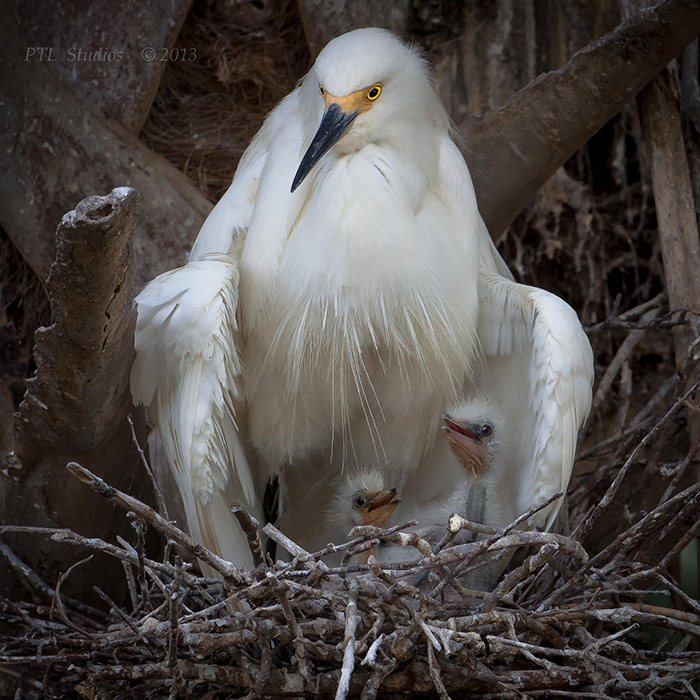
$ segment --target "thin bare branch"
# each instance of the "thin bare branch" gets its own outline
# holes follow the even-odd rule
[[[77,463],[71,462],[66,467],[71,473],[98,493],[126,510],[134,511],[153,527],[193,553],[200,559],[218,572],[226,579],[238,584],[242,583],[244,579],[240,570],[233,565],[194,541],[190,536],[165,519],[151,508],[130,496],[112,487],[88,470]]]
[[[335,696],[335,700],[345,700],[348,694],[350,685],[350,679],[355,666],[355,638],[357,627],[357,601],[358,593],[357,582],[353,580],[350,583],[348,601],[345,612],[345,619],[344,652],[340,678],[337,691]]]
[[[241,526],[247,538],[250,551],[252,555],[254,564],[256,567],[265,565],[265,563],[262,551],[262,546],[258,530],[259,526],[259,522],[245,510],[241,503],[235,501],[231,506],[231,510]]]

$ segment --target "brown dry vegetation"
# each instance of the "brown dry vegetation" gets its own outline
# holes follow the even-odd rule
[[[178,38],[177,47],[196,50],[197,60],[171,64],[165,72],[161,87],[141,135],[143,141],[186,173],[211,200],[216,202],[229,186],[238,160],[261,125],[266,115],[295,85],[308,68],[310,59],[294,2],[284,2],[280,10],[272,1],[240,5],[197,3]]]

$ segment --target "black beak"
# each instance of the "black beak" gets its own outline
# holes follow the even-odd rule
[[[356,111],[348,114],[342,111],[338,104],[332,103],[326,111],[319,127],[309,147],[304,155],[294,178],[290,192],[294,192],[324,154],[342,137],[359,113]]]

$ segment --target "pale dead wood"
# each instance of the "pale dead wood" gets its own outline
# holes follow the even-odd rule
[[[133,338],[136,316],[133,304],[132,239],[139,202],[138,194],[129,188],[117,188],[104,197],[89,197],[64,216],[57,231],[57,255],[48,283],[52,306],[53,324],[36,332],[35,343],[36,371],[15,419],[15,449],[19,462],[12,479],[0,480],[0,508],[4,522],[40,526],[67,525],[90,535],[114,530],[115,512],[104,506],[104,501],[87,490],[77,491],[65,481],[65,462],[77,458],[96,468],[113,483],[130,485],[132,468],[138,458],[126,419],[131,409],[128,369],[133,356]],[[67,569],[70,563],[56,558],[57,553],[41,549],[26,551],[29,562],[45,579]],[[87,567],[107,591],[114,572],[97,572],[94,563]],[[1,577],[0,588],[13,586],[13,577]],[[71,587],[86,579],[75,577],[69,582]],[[134,491],[143,498],[146,489],[140,488]]]
[[[176,575],[170,586],[168,591],[169,605],[169,619],[170,627],[168,637],[168,665],[173,682],[171,687],[169,696],[172,700],[181,696],[185,689],[185,682],[178,661],[178,647],[181,636],[181,632],[179,626],[179,603],[181,584],[181,575],[183,570],[182,561],[177,557],[175,562],[176,570]]]
[[[337,691],[335,696],[335,700],[345,700],[349,691],[350,679],[355,666],[355,640],[358,616],[357,609],[357,604],[358,590],[356,581],[351,581],[349,589],[348,602],[345,611],[345,619],[344,652],[340,678]]]
[[[312,555],[281,532],[271,523],[267,523],[263,528],[263,532],[277,544],[294,557],[304,561],[308,561]]]
[[[262,546],[259,534],[259,522],[245,510],[240,502],[234,502],[231,506],[231,511],[238,521],[247,538],[255,567],[264,565],[264,558],[262,550]]]

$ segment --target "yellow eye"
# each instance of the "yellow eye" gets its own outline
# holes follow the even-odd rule
[[[322,97],[325,96],[325,91],[323,87],[319,84],[318,90],[319,88],[319,93]]]
[[[377,99],[380,95],[383,87],[379,84],[373,86],[367,91],[366,96],[368,100],[373,101]]]

